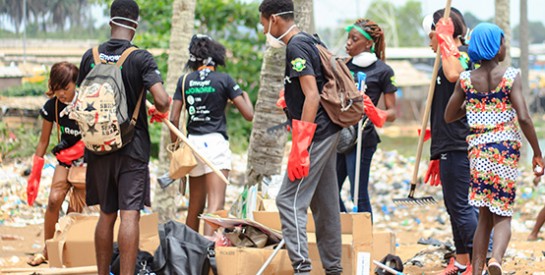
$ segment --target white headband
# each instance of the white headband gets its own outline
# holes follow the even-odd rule
[[[433,15],[431,14],[430,14],[425,17],[424,18],[422,24],[423,29],[426,35],[429,35],[432,31],[432,25],[434,25]]]
[[[132,30],[136,32],[136,28],[130,26],[117,22],[113,21],[116,20],[122,20],[130,22],[136,24],[136,26],[138,26],[138,22],[129,18],[128,18],[117,16],[110,18],[110,22],[120,27],[126,28]]]

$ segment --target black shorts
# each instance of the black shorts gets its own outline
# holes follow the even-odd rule
[[[113,153],[102,156],[95,156],[88,161],[86,177],[86,201],[88,206],[99,204],[102,211],[106,213],[114,213],[120,210],[140,210],[144,208],[144,205],[150,206],[150,180],[148,163],[137,160],[120,154]]]

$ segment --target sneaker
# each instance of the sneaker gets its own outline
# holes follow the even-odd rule
[[[463,272],[467,269],[462,269],[455,265],[455,263],[456,261],[454,257],[451,257],[447,266],[439,275],[456,275],[460,272]]]
[[[471,264],[469,264],[466,269],[463,273],[460,274],[462,275],[472,275],[472,268]]]
[[[488,271],[489,275],[502,275],[503,273],[501,266],[494,258],[491,258],[488,263]]]

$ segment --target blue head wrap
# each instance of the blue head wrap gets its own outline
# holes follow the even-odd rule
[[[480,23],[472,31],[469,45],[468,54],[472,62],[477,62],[483,60],[491,60],[497,55],[501,45],[501,40],[504,35],[503,30],[496,25],[491,23]]]

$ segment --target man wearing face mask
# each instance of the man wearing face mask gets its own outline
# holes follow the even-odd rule
[[[332,122],[320,104],[320,94],[324,81],[318,50],[315,45],[319,40],[299,30],[294,21],[294,8],[292,0],[264,0],[259,7],[261,15],[260,19],[266,33],[268,45],[276,48],[286,46],[286,63],[284,84],[285,102],[292,121],[292,146],[288,161],[287,173],[276,199],[282,224],[282,232],[295,274],[308,274],[312,268],[308,253],[308,245],[306,232],[307,212],[310,205],[316,226],[317,242],[322,264],[326,274],[342,274],[341,257],[340,213],[338,201],[336,181],[336,145],[340,128]]]
[[[99,275],[109,275],[109,266],[112,256],[113,229],[119,210],[120,216],[120,224],[118,238],[120,253],[120,274],[135,274],[135,265],[139,242],[139,227],[140,211],[146,205],[150,206],[150,184],[148,163],[149,163],[151,144],[148,129],[145,102],[145,96],[139,96],[148,89],[153,97],[155,106],[151,108],[153,119],[166,118],[169,108],[169,98],[162,85],[162,80],[155,61],[148,51],[138,49],[129,54],[121,69],[121,73],[127,98],[128,113],[132,114],[137,105],[137,100],[141,98],[139,113],[135,127],[132,141],[122,148],[106,155],[96,155],[86,150],[86,156],[88,163],[86,178],[87,205],[100,204],[100,217],[95,230],[95,250]],[[111,6],[110,15],[111,39],[98,47],[98,55],[102,62],[116,63],[124,51],[133,46],[131,42],[134,37],[138,24],[139,8],[135,0],[115,0]],[[77,83],[79,87],[87,75],[95,65],[91,48],[82,57]]]

